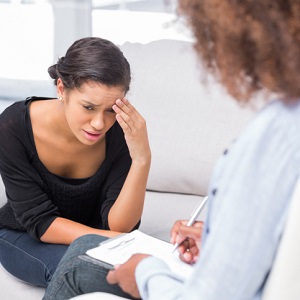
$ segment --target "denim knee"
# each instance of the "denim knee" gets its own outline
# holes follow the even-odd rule
[[[37,241],[32,238],[25,232],[20,232],[7,229],[0,229],[0,261],[4,268],[12,275],[21,280],[36,286],[46,287],[50,281],[56,269],[59,262],[67,249],[67,246],[63,245],[47,244]]]
[[[106,277],[109,270],[86,260],[83,260],[79,257],[75,257],[62,264],[61,264],[54,276],[49,286],[46,290],[43,300],[62,300],[69,299],[78,295],[95,292],[103,292],[113,294],[127,298],[131,298],[128,294],[124,293],[118,285],[111,285],[107,282]]]

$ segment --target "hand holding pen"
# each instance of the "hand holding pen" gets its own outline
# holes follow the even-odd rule
[[[175,243],[174,247],[173,252],[177,249],[179,251],[180,257],[182,260],[188,263],[194,263],[197,259],[199,255],[200,247],[200,243],[202,234],[203,222],[195,222],[200,213],[203,209],[206,203],[208,198],[206,196],[197,207],[193,213],[189,221],[177,221],[174,225],[171,232],[171,243]]]

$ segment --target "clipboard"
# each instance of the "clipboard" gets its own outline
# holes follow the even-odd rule
[[[133,254],[140,253],[148,254],[160,258],[168,265],[171,270],[181,277],[185,278],[189,277],[192,271],[192,265],[189,265],[181,261],[178,253],[172,253],[173,249],[173,245],[167,242],[148,235],[138,230],[134,230],[134,231],[106,240],[98,246],[87,251],[86,254],[92,258],[103,262],[112,267],[118,264],[122,264],[128,260]]]

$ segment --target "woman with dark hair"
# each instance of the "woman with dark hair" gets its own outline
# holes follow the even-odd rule
[[[300,15],[300,0],[179,0],[179,13],[185,16],[193,31],[196,39],[195,49],[206,69],[214,75],[237,101],[247,104],[259,93],[264,97],[265,105],[241,136],[224,154],[217,165],[210,184],[208,213],[203,230],[200,222],[188,228],[186,222],[178,221],[173,227],[171,241],[180,243],[179,251],[183,260],[189,263],[194,263],[192,275],[186,280],[174,274],[162,260],[142,254],[136,254],[124,264],[109,272],[107,278],[109,283],[118,285],[133,296],[147,299],[258,300],[262,298],[264,288],[274,261],[287,218],[293,191],[300,176]],[[97,278],[83,281],[87,273],[83,267],[79,274],[78,269],[60,264],[53,278],[53,283],[60,282],[60,290],[56,287],[57,295],[66,294],[75,286],[80,288],[71,290],[80,294],[85,286],[91,291],[102,291]],[[85,244],[96,240],[96,236],[86,236],[78,239],[73,243],[63,259],[67,261],[75,252],[79,253]],[[52,292],[51,287],[47,291],[48,295]]]
[[[0,115],[0,170],[7,196],[7,202],[0,210],[0,261],[6,270],[19,279],[38,286],[46,287],[69,244],[81,235],[94,234],[109,237],[138,228],[142,212],[151,157],[145,120],[131,104],[124,97],[129,89],[131,77],[129,64],[120,49],[108,40],[93,37],[81,39],[73,43],[64,56],[48,70],[56,85],[57,99],[42,97],[31,97],[10,106]]]

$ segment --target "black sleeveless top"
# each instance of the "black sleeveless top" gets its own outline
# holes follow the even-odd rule
[[[23,101],[16,102],[5,110],[0,116],[0,171],[6,190],[7,202],[0,210],[0,228],[10,228],[15,230],[26,231],[37,240],[41,237],[56,217],[60,216],[95,228],[108,229],[108,213],[119,194],[128,173],[131,164],[131,160],[122,129],[116,121],[112,127],[106,134],[106,158],[94,175],[89,178],[77,179],[60,177],[48,171],[39,158],[35,147],[29,112],[29,104],[33,101],[46,101],[51,98],[37,97],[31,97]]]

